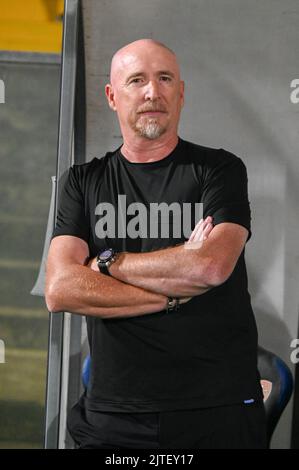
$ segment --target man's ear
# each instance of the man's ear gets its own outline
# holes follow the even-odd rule
[[[111,84],[107,84],[105,87],[105,92],[108,102],[109,106],[112,110],[116,111],[116,109],[114,97],[114,93],[113,88]]]

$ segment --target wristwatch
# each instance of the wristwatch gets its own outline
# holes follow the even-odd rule
[[[111,264],[116,260],[117,254],[115,250],[111,248],[105,248],[98,253],[97,258],[97,265],[101,273],[111,276],[111,275],[108,269]]]

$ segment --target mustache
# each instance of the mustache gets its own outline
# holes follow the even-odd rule
[[[149,111],[158,112],[167,112],[166,108],[163,105],[159,104],[148,104],[141,107],[137,110],[137,114],[145,112],[151,112]]]

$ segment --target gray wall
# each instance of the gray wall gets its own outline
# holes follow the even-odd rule
[[[176,52],[180,60],[183,78],[186,82],[186,101],[179,134],[182,138],[213,147],[223,147],[241,156],[247,166],[253,217],[253,236],[248,245],[246,257],[253,305],[258,325],[261,345],[280,355],[293,370],[290,360],[290,341],[297,336],[299,271],[297,267],[299,252],[297,240],[299,224],[298,210],[299,194],[296,183],[299,179],[298,138],[298,119],[299,105],[290,102],[290,82],[298,77],[299,33],[298,25],[299,5],[297,0],[185,0],[111,0],[107,1],[83,0],[87,71],[87,160],[99,156],[119,145],[121,138],[115,115],[108,108],[104,94],[104,85],[108,80],[110,59],[113,53],[124,44],[143,37],[151,37],[164,42]],[[290,403],[279,424],[272,441],[272,448],[288,448],[290,444],[292,402]]]

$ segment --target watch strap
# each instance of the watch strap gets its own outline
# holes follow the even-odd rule
[[[98,264],[99,269],[101,273],[106,275],[111,276],[110,272],[109,271],[107,266],[103,264],[103,265]]]

